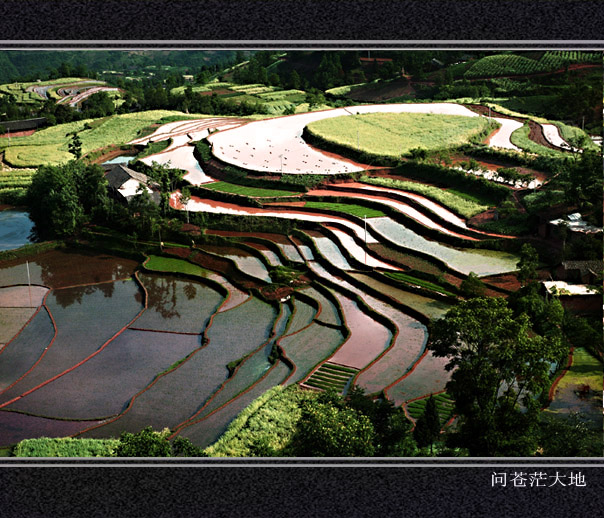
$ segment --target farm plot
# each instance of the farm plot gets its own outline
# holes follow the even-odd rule
[[[125,144],[136,137],[137,133],[166,116],[175,115],[183,115],[179,112],[173,111],[154,110],[129,114],[116,115],[103,119],[84,119],[79,121],[62,124],[41,130],[29,136],[14,138],[10,147],[5,150],[5,161],[16,167],[36,167],[42,165],[56,165],[70,160],[74,157],[68,151],[69,140],[64,137],[69,133],[77,132],[82,144],[82,151],[84,155],[92,151],[111,145],[118,145]],[[89,129],[84,129],[87,123],[93,127]]]
[[[298,298],[293,298],[293,305],[294,309],[287,329],[287,334],[293,334],[307,327],[313,320],[318,311],[314,307]]]
[[[385,188],[386,192],[391,192],[414,199],[430,210],[448,221],[466,229],[465,221],[455,214],[467,219],[487,210],[488,206],[474,202],[449,191],[417,182],[405,181],[388,178],[370,177],[362,177],[360,186],[365,189],[378,189]],[[422,196],[417,196],[411,193],[416,193]],[[357,186],[353,182],[352,186]],[[434,199],[436,203],[429,198]]]
[[[290,310],[288,306],[282,304],[282,311],[275,325],[273,337],[267,345],[247,356],[242,359],[235,369],[233,373],[224,383],[218,392],[214,394],[212,398],[199,414],[193,417],[190,421],[194,421],[207,416],[211,413],[217,411],[247,390],[252,389],[255,384],[261,382],[261,378],[266,375],[270,375],[269,371],[273,366],[268,359],[269,355],[276,340],[280,338],[285,330],[290,314]]]
[[[40,361],[31,372],[16,385],[3,393],[0,400],[4,403],[44,383],[53,377],[63,373],[97,352],[106,343],[117,335],[142,311],[141,294],[136,283],[130,280],[83,287],[55,290],[48,296],[46,304],[56,324],[57,334],[55,341],[48,348]]]
[[[373,257],[371,253],[367,253],[366,249],[358,245],[350,235],[345,232],[338,229],[326,226],[337,238],[342,247],[359,262],[373,268],[379,268],[389,270],[400,270],[400,268],[393,266]]]
[[[289,384],[297,382],[305,378],[313,367],[332,355],[335,350],[344,342],[344,336],[340,330],[327,327],[314,322],[311,325],[296,333],[281,338],[278,343],[283,349],[287,357],[294,363],[296,370],[292,377],[286,382]]]
[[[261,244],[254,242],[243,242],[248,246],[249,246],[258,250],[271,266],[281,266],[282,264],[281,260],[278,255],[267,247]]]
[[[82,419],[100,419],[119,414],[127,404],[131,397],[151,383],[155,376],[200,346],[199,337],[182,335],[166,335],[161,333],[126,330],[107,345],[102,352],[70,372],[13,403],[6,408],[38,415],[56,417],[73,420]]]
[[[5,308],[35,308],[41,305],[46,294],[48,293],[49,289],[45,287],[32,285],[34,286],[16,286],[0,288],[0,307]]]
[[[149,270],[170,273],[180,273],[200,277],[207,277],[210,272],[200,266],[181,259],[166,257],[162,256],[150,255],[144,263],[144,267]]]
[[[454,408],[454,400],[445,392],[439,394],[433,395],[434,402],[435,402],[440,423],[442,428],[453,416]],[[411,418],[416,421],[418,419],[424,414],[426,405],[428,401],[427,397],[410,402],[406,405],[407,411]]]
[[[270,283],[271,279],[266,266],[256,257],[246,251],[236,247],[227,247],[212,245],[204,245],[199,247],[201,250],[230,259],[234,262],[239,270],[249,275],[260,279],[266,282]]]
[[[342,217],[306,213],[302,210],[282,210],[276,211],[268,209],[251,208],[229,203],[195,197],[188,202],[186,209],[192,212],[205,212],[221,214],[248,215],[271,217],[276,217],[288,219],[296,219],[321,223],[332,222],[339,223],[348,227],[361,239],[365,237],[363,226],[354,223]],[[178,204],[173,196],[170,201],[172,207],[184,210],[184,208]],[[368,234],[367,239],[367,243],[377,243],[377,241]],[[296,249],[296,255],[300,256]],[[302,262],[301,257],[298,261]]]
[[[346,390],[354,376],[358,371],[358,369],[351,368],[328,362],[324,362],[303,384],[312,387],[326,390],[333,389],[341,393]]]
[[[343,270],[354,270],[355,268],[351,266],[347,260],[343,255],[338,245],[328,237],[324,237],[312,236],[312,239],[320,254],[331,264],[337,268]]]
[[[194,185],[200,185],[210,183],[215,180],[205,173],[194,156],[194,147],[185,145],[175,149],[157,154],[147,156],[140,161],[150,166],[154,163],[166,166],[179,169],[186,171],[183,179]]]
[[[556,125],[552,124],[547,124],[543,123],[542,125],[544,135],[547,141],[551,144],[557,147],[567,150],[574,150],[562,137],[559,129]]]
[[[54,289],[85,284],[102,283],[130,277],[137,266],[137,262],[103,254],[88,254],[67,249],[46,252],[32,258],[29,262],[30,275],[32,284],[44,285]],[[0,268],[0,286],[9,286],[19,284],[28,285],[28,274],[25,260],[16,260]]]
[[[365,367],[387,348],[391,345],[392,334],[384,325],[378,322],[360,308],[357,303],[345,296],[336,294],[344,316],[344,323],[351,333],[347,340],[329,360],[331,362],[358,369]]]
[[[517,270],[518,257],[508,253],[486,250],[456,249],[425,238],[389,218],[374,218],[367,222],[376,232],[392,242],[404,247],[422,252],[446,262],[452,269],[467,275],[472,271],[479,276],[485,276],[508,272]]]
[[[152,426],[156,429],[173,428],[187,420],[201,409],[207,401],[221,386],[228,377],[227,364],[237,360],[254,351],[268,341],[276,316],[275,309],[255,297],[233,309],[215,315],[211,325],[205,333],[210,343],[192,352],[188,359],[175,366],[173,370],[158,378],[144,391],[138,394],[130,406],[119,418],[100,427],[86,431],[85,435],[89,437],[106,437],[110,435],[118,436],[123,430],[134,432],[146,426]],[[198,341],[200,337],[187,337]]]
[[[168,275],[140,275],[140,279],[147,292],[147,306],[144,312],[131,327],[137,329],[175,332],[182,333],[201,334],[205,328],[210,318],[216,311],[224,299],[222,295],[212,288],[199,282],[179,279]]]
[[[456,147],[468,142],[470,138],[486,130],[488,123],[486,119],[481,117],[470,117],[466,115],[445,115],[430,113],[365,113],[360,115],[344,116],[316,121],[307,126],[307,130],[312,134],[322,139],[350,149],[357,150],[379,156],[388,156],[397,158],[415,148],[419,147],[430,150]],[[358,108],[352,107],[350,112],[356,112]]]
[[[602,364],[583,348],[576,348],[573,353],[571,367],[558,383],[553,391],[553,399],[546,411],[560,415],[564,415],[574,412],[579,412],[600,428],[602,421]]]
[[[44,353],[51,343],[55,335],[53,324],[47,310],[41,309],[18,335],[0,351],[0,393],[31,369]]]
[[[20,414],[21,413],[6,411],[0,411],[0,446],[8,446],[29,438],[46,437],[63,437],[72,435],[92,424],[89,422],[85,422],[58,420],[49,419]]]
[[[228,290],[229,294],[228,298],[219,309],[220,312],[226,311],[235,307],[249,299],[250,295],[247,293],[242,291],[234,286],[224,277],[216,273],[212,273],[207,276],[207,278],[218,283]]]
[[[321,309],[320,313],[316,316],[316,320],[331,325],[338,326],[342,325],[339,309],[336,306],[328,297],[313,287],[307,287],[299,291],[316,300],[320,305]]]
[[[448,358],[438,358],[434,356],[431,351],[429,351],[416,365],[414,369],[406,374],[405,377],[385,390],[388,397],[391,400],[398,406],[412,399],[443,391],[451,376],[451,372],[446,372],[445,367],[449,360]]]
[[[0,352],[5,344],[11,340],[21,329],[25,325],[35,312],[36,308],[22,307],[0,307]]]
[[[450,304],[405,290],[392,285],[385,277],[383,282],[362,273],[350,272],[350,276],[386,295],[387,295],[426,316],[430,318],[441,318],[450,308]]]
[[[194,422],[179,430],[178,435],[188,438],[195,444],[203,447],[208,446],[217,440],[226,430],[231,421],[253,401],[260,396],[273,387],[282,383],[287,377],[289,373],[289,369],[281,362],[277,362],[274,368],[267,372],[269,374],[250,390],[242,394],[232,401],[226,406],[218,411],[198,422]]]
[[[213,144],[212,152],[218,158],[230,164],[254,171],[295,174],[333,174],[360,171],[362,167],[344,159],[334,158],[308,146],[301,137],[304,127],[313,122],[323,119],[365,113],[379,112],[384,113],[430,113],[450,115],[463,115],[467,117],[479,117],[475,113],[462,106],[449,103],[425,103],[423,104],[402,104],[359,106],[334,109],[251,122],[244,126],[209,136],[208,140]]]

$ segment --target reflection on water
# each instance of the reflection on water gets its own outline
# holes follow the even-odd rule
[[[0,211],[0,251],[15,249],[32,242],[32,238],[33,222],[29,219],[29,215],[26,211],[11,210]]]

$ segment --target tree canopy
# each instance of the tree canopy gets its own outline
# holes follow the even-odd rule
[[[456,412],[460,415],[459,431],[454,437],[460,446],[467,447],[471,455],[484,456],[524,456],[533,454],[537,445],[534,433],[540,406],[537,399],[549,385],[549,376],[551,364],[560,361],[565,351],[558,336],[542,337],[531,331],[529,317],[524,312],[516,317],[503,298],[475,298],[463,302],[449,310],[444,318],[433,323],[428,346],[435,356],[451,358],[445,369],[454,371],[446,389],[455,401]]]

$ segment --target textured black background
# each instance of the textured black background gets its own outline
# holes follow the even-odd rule
[[[150,0],[4,0],[0,2],[1,40],[94,39],[134,40],[149,39],[174,40],[178,39],[229,40],[239,39],[316,40],[356,39],[371,40],[397,39],[414,40],[504,39],[555,40],[603,40],[604,12],[601,1],[567,0],[299,0],[180,0],[171,1]]]
[[[565,466],[539,466],[535,460],[524,460],[525,467],[491,466],[487,460],[479,467],[375,466],[368,464],[346,467],[301,465],[287,467],[172,464],[169,468],[150,461],[141,467],[131,465],[91,467],[87,464],[58,468],[50,461],[40,461],[41,467],[6,460],[0,464],[0,517],[116,516],[197,517],[327,516],[332,517],[447,516],[600,516],[604,481],[604,469],[569,459]],[[305,40],[309,42],[327,40],[490,40],[471,44],[476,47],[495,47],[498,40],[541,40],[528,46],[547,46],[546,40],[604,41],[604,3],[600,1],[560,0],[439,0],[407,1],[355,0],[214,0],[198,1],[120,0],[51,0],[44,2],[29,0],[5,0],[0,2],[0,36],[5,48],[15,48],[20,40]],[[492,472],[543,471],[550,475],[582,471],[588,487],[516,488],[491,487]],[[582,47],[603,48],[602,44],[586,43]]]

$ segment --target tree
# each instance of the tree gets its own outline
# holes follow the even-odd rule
[[[419,447],[425,447],[430,446],[430,453],[433,454],[433,445],[439,437],[441,428],[440,420],[437,409],[436,403],[432,394],[431,394],[426,403],[424,412],[417,421],[413,436]]]
[[[80,139],[77,133],[74,133],[72,140],[69,144],[68,147],[69,152],[74,155],[76,160],[80,159],[82,155],[82,144]]]
[[[27,197],[30,210],[30,216],[35,225],[39,237],[50,238],[57,237],[61,238],[72,234],[79,229],[84,220],[84,211],[79,199],[73,174],[68,167],[54,166],[41,166],[33,176],[28,191]]]
[[[160,432],[155,431],[149,426],[137,433],[133,433],[123,432],[120,436],[119,443],[114,451],[114,456],[119,457],[167,457],[171,456],[171,447],[168,438],[170,432],[167,428]]]
[[[537,269],[539,262],[539,258],[536,250],[530,244],[526,243],[521,247],[520,256],[520,260],[517,264],[519,271],[517,276],[519,281],[524,285],[536,279],[537,275]]]
[[[374,429],[368,417],[351,408],[347,408],[341,398],[335,394],[325,393],[315,400],[304,402],[301,409],[302,414],[298,424],[298,429],[290,445],[292,456],[324,457],[355,456],[372,456],[375,450],[373,442]]]
[[[460,286],[460,290],[463,296],[467,298],[482,297],[484,296],[486,289],[484,284],[477,275],[477,274],[471,271],[467,278],[463,280]]]
[[[472,456],[524,456],[533,454],[538,446],[535,434],[540,407],[538,398],[549,386],[550,365],[561,360],[566,351],[559,339],[530,334],[530,320],[524,313],[515,318],[503,298],[475,298],[461,303],[447,312],[444,318],[433,323],[428,346],[435,356],[450,358],[445,370],[454,371],[447,385],[447,391],[455,401],[455,408],[460,418],[458,430],[451,438],[456,445],[468,448]]]

